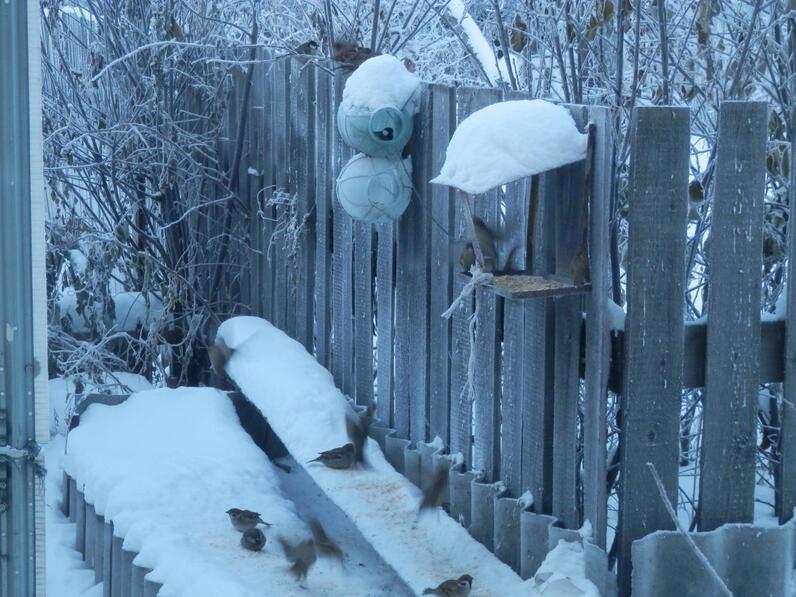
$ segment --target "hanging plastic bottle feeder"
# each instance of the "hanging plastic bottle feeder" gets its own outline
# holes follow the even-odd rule
[[[401,216],[408,205],[411,197],[411,162],[408,158],[404,160],[367,156],[363,154],[357,154],[344,166],[336,182],[336,196],[343,209],[354,219],[371,223],[391,221]]]
[[[394,106],[384,106],[373,111],[367,110],[351,112],[342,103],[337,114],[337,125],[343,140],[358,151],[374,157],[400,157],[402,151],[412,135],[412,115],[405,112]]]

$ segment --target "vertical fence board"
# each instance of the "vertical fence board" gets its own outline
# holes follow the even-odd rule
[[[727,522],[752,522],[754,517],[755,466],[757,450],[756,422],[760,375],[760,296],[761,292],[763,203],[765,186],[768,104],[759,102],[723,102],[720,110],[710,252],[710,284],[707,331],[706,374],[700,490],[700,530],[712,530]]]
[[[394,424],[393,407],[394,326],[394,265],[395,255],[394,238],[395,224],[390,222],[378,225],[377,272],[377,386],[378,390],[377,411],[378,418],[386,427]]]
[[[609,298],[609,232],[611,185],[611,156],[614,142],[612,117],[609,108],[591,107],[588,115],[595,128],[591,164],[586,164],[591,173],[586,183],[591,184],[589,214],[589,251],[591,291],[587,300],[587,317],[585,365],[583,487],[584,519],[591,521],[596,545],[605,549],[607,526],[606,453],[606,398],[610,353],[610,339],[606,319],[607,302]]]
[[[778,485],[778,499],[777,504],[779,520],[783,523],[791,518],[796,507],[796,327],[788,325],[786,331],[784,368],[785,366],[785,379],[783,389],[783,400],[779,449],[781,463],[779,468]],[[796,222],[791,221],[788,226],[788,259],[787,312],[791,318],[796,313],[796,241]],[[796,155],[796,142],[792,140],[790,147],[790,184],[788,197],[790,206],[796,205]],[[790,115],[792,130],[796,130],[796,107],[792,107]]]
[[[373,399],[373,292],[372,288],[373,274],[372,268],[373,260],[373,227],[370,223],[353,222],[354,253],[353,257],[354,265],[354,387],[356,403],[362,405],[369,405]]]
[[[271,133],[272,143],[271,151],[274,168],[274,192],[289,192],[288,156],[288,127],[291,104],[290,97],[290,74],[288,61],[276,60],[271,68],[273,76]],[[283,331],[287,331],[287,316],[288,286],[284,231],[279,229],[284,225],[286,214],[286,206],[277,204],[274,208],[275,226],[277,232],[272,238],[272,243],[274,278],[274,303],[272,323]]]
[[[578,448],[577,437],[579,390],[579,362],[582,296],[575,295],[558,298],[555,302],[555,379],[554,386],[555,400],[553,418],[553,442],[552,513],[568,528],[579,527],[577,491],[576,487],[578,471]],[[543,200],[555,208],[555,273],[566,278],[571,276],[570,264],[585,240],[584,215],[584,192],[583,181],[585,164],[581,162],[557,169],[545,177]],[[583,130],[586,123],[585,108],[572,108],[573,116],[579,129]]]
[[[554,332],[553,299],[538,299],[524,300],[524,356],[523,381],[524,396],[522,412],[522,489],[531,491],[534,497],[533,510],[538,513],[549,513],[552,508],[552,439],[554,392],[553,383],[553,347]],[[546,174],[535,177],[532,182],[531,204],[532,214],[529,218],[529,246],[531,253],[528,258],[531,271],[537,275],[553,271],[555,254],[552,244],[554,240],[555,215],[554,204],[544,201],[543,192]]]
[[[396,281],[396,311],[395,396],[396,430],[401,437],[407,437],[413,441],[425,441],[427,437],[428,413],[428,306],[429,236],[430,211],[428,166],[431,118],[429,87],[422,88],[420,111],[416,116],[413,136],[408,149],[412,159],[412,179],[414,191],[408,208],[398,221],[397,232]]]
[[[333,202],[333,261],[332,284],[333,333],[332,370],[337,385],[348,395],[352,396],[353,376],[353,299],[352,276],[352,220],[335,198]],[[350,158],[354,151],[343,141],[335,125],[333,136],[333,165],[331,178],[333,186],[342,168]],[[335,115],[341,101],[346,79],[345,75],[339,73],[335,75],[334,94],[335,99],[333,113]]]
[[[475,365],[472,377],[474,397],[473,468],[483,471],[485,482],[497,481],[499,475],[500,457],[500,338],[499,329],[502,313],[502,300],[490,290],[478,288],[475,293],[476,310],[475,353]],[[475,111],[500,100],[500,90],[459,88],[457,93],[459,123]],[[472,198],[474,212],[494,233],[499,229],[500,209],[497,189]]]
[[[630,591],[632,541],[656,530],[672,528],[672,523],[660,498],[647,462],[654,465],[673,504],[677,503],[679,410],[682,381],[685,239],[689,153],[689,112],[687,108],[635,108],[632,121],[628,263],[628,312],[625,333],[625,393],[622,405],[622,460],[619,523],[619,585],[621,594],[628,595]],[[656,152],[642,150],[654,145]]]
[[[451,303],[453,277],[457,271],[452,250],[454,233],[453,201],[455,197],[451,188],[441,185],[432,185],[431,193],[430,263],[429,332],[429,434],[431,438],[440,437],[447,446],[449,442],[451,339],[451,321],[441,317]],[[455,98],[451,88],[433,84],[431,88],[432,98],[432,136],[429,174],[434,177],[440,170],[444,161],[446,150],[455,122]]]
[[[262,212],[262,218],[257,218],[262,229],[259,237],[263,253],[258,259],[261,281],[260,289],[262,305],[262,314],[268,321],[273,321],[274,308],[273,304],[274,294],[274,271],[272,258],[273,254],[270,249],[271,239],[274,228],[274,211],[272,207],[266,205],[267,200],[271,195],[275,181],[274,163],[272,146],[273,134],[273,120],[274,70],[274,62],[267,62],[260,71],[261,75],[257,84],[259,90],[258,94],[262,96],[262,120],[265,131],[260,157],[262,169],[262,188],[257,198],[256,209]],[[265,57],[272,59],[271,52],[264,52]],[[250,217],[256,218],[252,213]]]
[[[315,232],[316,236],[314,293],[315,301],[314,313],[315,317],[315,354],[319,363],[328,369],[331,365],[330,353],[331,347],[331,316],[332,312],[331,299],[332,245],[332,208],[334,179],[331,175],[332,165],[332,140],[334,121],[332,109],[333,93],[333,80],[331,75],[321,68],[317,68],[315,114],[314,159],[316,171],[315,184]]]
[[[296,109],[291,112],[291,154],[296,162],[291,165],[292,180],[291,185],[292,190],[296,195],[296,222],[300,229],[295,258],[292,267],[294,278],[295,301],[289,301],[295,305],[295,338],[311,352],[313,351],[313,316],[314,274],[309,265],[315,261],[315,222],[316,212],[314,208],[315,172],[314,150],[315,138],[315,67],[311,64],[302,65],[298,60],[291,60],[295,94]]]

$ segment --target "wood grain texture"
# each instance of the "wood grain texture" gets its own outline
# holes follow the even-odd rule
[[[421,103],[419,113],[415,115],[414,130],[408,149],[412,162],[412,182],[414,191],[409,205],[399,220],[397,228],[396,281],[396,311],[395,398],[395,426],[398,434],[415,442],[427,440],[428,416],[428,353],[429,326],[428,322],[430,214],[431,210],[429,176],[431,128],[430,89],[425,85],[421,92]]]
[[[663,482],[672,503],[677,504],[679,409],[682,381],[685,239],[689,153],[689,112],[687,108],[645,107],[635,109],[632,117],[630,192],[627,286],[628,308],[625,330],[625,394],[622,405],[622,437],[618,567],[620,595],[630,593],[632,541],[656,530],[672,528],[672,522],[659,496],[647,463],[654,465]],[[653,145],[657,151],[644,151]]]
[[[354,273],[354,340],[353,367],[355,400],[358,405],[369,405],[373,399],[373,373],[374,369],[373,356],[373,277],[373,225],[362,222],[353,222],[353,237],[354,249],[353,253]]]
[[[610,289],[609,232],[611,185],[611,157],[614,141],[612,116],[609,108],[591,107],[589,111],[589,121],[594,124],[593,152],[591,168],[589,218],[589,249],[591,292],[587,298],[584,404],[583,517],[591,522],[594,533],[594,543],[601,548],[606,549],[607,517],[606,473],[606,406],[610,351],[610,339],[606,319],[606,312]]]
[[[283,60],[278,60],[272,64],[273,83],[272,94],[272,152],[274,168],[274,192],[289,192],[288,151],[288,128],[290,105],[289,97],[290,83],[289,63]],[[288,291],[287,262],[284,235],[278,231],[272,238],[272,244],[274,271],[274,303],[272,324],[286,332]],[[273,209],[277,228],[286,218],[286,206],[277,204]]]
[[[503,300],[488,289],[478,288],[475,293],[476,324],[474,350],[476,354],[472,381],[474,394],[473,407],[473,457],[472,466],[483,473],[484,482],[498,481],[500,474],[500,351]],[[474,112],[501,99],[500,91],[491,89],[477,89],[457,88],[458,116],[459,122]],[[500,223],[498,191],[494,190],[474,197],[473,211],[495,234],[499,229]]]
[[[762,269],[762,234],[766,164],[768,104],[756,102],[722,102],[720,113],[710,251],[708,255],[710,274],[707,333],[706,376],[700,486],[700,530],[712,530],[728,522],[752,522],[754,517],[755,467],[757,448],[757,415],[760,374],[759,370],[760,342],[760,286],[759,273]]]
[[[332,205],[334,180],[331,175],[332,165],[332,140],[334,121],[332,108],[333,98],[333,77],[321,68],[316,68],[315,131],[314,144],[315,182],[315,238],[316,242],[315,255],[314,310],[314,345],[316,358],[323,367],[330,367],[332,309],[331,304],[332,240]]]
[[[262,316],[271,321],[273,320],[274,280],[273,254],[270,250],[270,242],[274,227],[274,211],[272,207],[266,206],[266,201],[275,182],[275,176],[272,146],[273,140],[273,111],[274,75],[273,62],[263,64],[262,75],[256,86],[261,90],[262,100],[262,121],[267,134],[263,140],[261,161],[262,175],[262,189],[257,198],[257,210],[261,211],[261,230],[260,241],[263,253],[258,260],[261,272],[261,286]],[[263,56],[267,58],[272,55],[265,50]],[[255,219],[257,211],[249,215]]]
[[[783,401],[779,449],[781,457],[781,465],[779,469],[778,499],[777,506],[779,519],[782,524],[791,518],[796,507],[796,329],[792,326],[787,326],[785,345]],[[791,224],[788,228],[788,280],[787,313],[792,314],[796,313],[796,284],[793,273],[796,266],[796,228]],[[796,154],[796,143],[791,142],[789,205],[796,205],[796,162],[793,158]],[[792,127],[796,127],[796,107],[792,107],[790,116]]]
[[[339,388],[348,395],[352,396],[353,384],[353,335],[352,220],[335,197],[333,201],[333,250],[332,295],[333,329],[332,373]],[[353,154],[353,150],[344,142],[334,125],[333,138],[333,153],[331,179],[333,186],[341,170]],[[337,71],[334,83],[334,103],[333,114],[337,113],[347,76]]]
[[[454,191],[449,187],[432,184],[430,196],[431,203],[429,301],[429,438],[440,437],[447,446],[450,440],[450,385],[452,332],[450,319],[441,318],[441,314],[449,307],[452,297],[453,278],[457,270],[454,252]],[[451,88],[438,85],[431,85],[432,117],[430,175],[435,177],[444,162],[446,148],[455,126],[455,97]]]
[[[395,231],[395,224],[390,222],[378,225],[377,276],[377,417],[385,425],[391,427],[394,423],[393,393],[394,381],[394,331]]]

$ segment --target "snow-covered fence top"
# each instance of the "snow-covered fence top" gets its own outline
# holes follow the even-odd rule
[[[709,530],[728,522],[753,522],[758,383],[785,381],[785,400],[777,411],[782,427],[776,452],[776,512],[786,521],[796,504],[796,426],[796,359],[796,330],[786,330],[783,309],[774,320],[760,321],[760,284],[765,158],[765,106],[751,101],[723,105],[715,171],[709,259],[708,319],[684,325],[684,263],[691,250],[687,238],[689,111],[666,107],[639,107],[634,110],[629,196],[626,309],[610,305],[609,208],[613,143],[611,115],[604,107],[568,107],[579,130],[595,124],[590,169],[581,161],[473,197],[473,212],[493,233],[499,269],[574,278],[577,264],[592,286],[588,294],[508,301],[482,286],[459,302],[450,321],[440,317],[470,280],[461,273],[468,235],[463,212],[451,189],[428,182],[440,172],[455,125],[480,108],[505,99],[529,99],[514,92],[424,85],[407,154],[411,156],[414,196],[398,222],[375,226],[350,220],[333,197],[334,181],[352,154],[333,126],[347,74],[334,68],[278,59],[257,66],[243,166],[248,173],[243,200],[265,217],[249,219],[252,248],[269,250],[268,257],[254,259],[244,283],[244,303],[308,348],[331,372],[338,387],[362,405],[375,401],[379,419],[413,444],[440,438],[449,452],[461,454],[466,469],[478,473],[484,482],[502,482],[511,498],[532,492],[534,512],[554,515],[569,529],[590,521],[596,545],[607,547],[616,536],[621,592],[630,591],[631,542],[654,531],[673,527],[646,463],[653,463],[672,502],[677,502],[680,450],[680,407],[683,388],[705,387],[699,529]],[[617,495],[621,533],[608,524],[608,496],[617,486],[617,467],[622,483]],[[275,187],[291,200],[263,205]],[[621,428],[621,446],[606,440],[608,428]]]

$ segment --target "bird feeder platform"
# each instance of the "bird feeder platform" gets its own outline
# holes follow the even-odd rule
[[[488,287],[497,295],[510,299],[521,299],[553,297],[585,293],[591,291],[591,283],[577,285],[565,278],[557,276],[522,275],[513,274],[509,275],[495,275]]]

